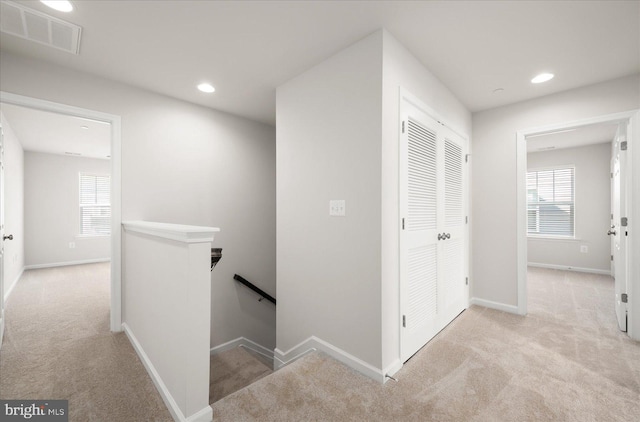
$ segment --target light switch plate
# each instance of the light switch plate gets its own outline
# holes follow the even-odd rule
[[[583,253],[588,253],[588,246],[586,245],[581,245],[580,248],[580,252]]]
[[[344,200],[330,200],[330,206],[329,215],[332,216],[345,216],[346,214],[346,201]]]

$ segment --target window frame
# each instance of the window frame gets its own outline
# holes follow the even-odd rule
[[[526,219],[525,221],[527,238],[538,239],[561,240],[577,240],[576,225],[577,210],[576,207],[576,168],[575,164],[568,164],[564,165],[559,165],[540,167],[530,168],[526,169],[525,176],[526,214]],[[530,205],[529,198],[529,191],[527,181],[529,174],[534,172],[538,173],[547,171],[566,170],[570,169],[572,173],[572,190],[571,194],[572,200],[569,205],[573,207],[573,217],[571,223],[571,235],[540,233],[535,233],[529,232],[529,209]],[[539,231],[540,219],[540,211],[537,212],[536,225]],[[553,201],[553,203],[560,202],[566,203],[569,201]],[[554,182],[554,189],[555,187],[555,180]]]
[[[109,174],[90,172],[78,172],[78,233],[77,237],[81,238],[104,237],[111,237],[111,220],[112,216],[111,201],[111,175]],[[90,204],[82,202],[82,180],[83,176],[88,176],[97,178],[100,177],[106,177],[108,181],[109,191],[109,203],[96,203]],[[108,225],[109,233],[83,233],[83,207],[108,207],[109,211],[109,223]]]

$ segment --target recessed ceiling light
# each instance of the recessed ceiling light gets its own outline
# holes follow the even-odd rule
[[[73,10],[73,6],[70,1],[64,0],[40,0],[42,3],[51,8],[62,12],[70,12]]]
[[[497,88],[493,90],[494,95],[495,94],[504,92],[504,88]]]
[[[211,93],[215,91],[215,88],[211,85],[207,83],[202,83],[197,86],[197,88],[201,91],[207,93]]]
[[[90,127],[84,125],[79,127],[81,127],[81,129],[88,130],[89,128]]]
[[[542,83],[551,80],[554,76],[554,74],[548,73],[541,73],[533,78],[532,80],[531,78],[531,83],[537,84],[538,83]]]

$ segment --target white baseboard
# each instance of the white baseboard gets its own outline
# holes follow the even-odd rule
[[[387,377],[387,376],[391,377],[395,375],[400,369],[402,369],[403,365],[402,361],[399,359],[397,359],[388,366],[383,371],[383,373],[385,377],[385,383],[388,378]]]
[[[533,267],[553,269],[571,271],[589,273],[604,275],[611,275],[611,270],[605,270],[588,268],[567,266],[541,263],[528,262],[527,265]]]
[[[212,406],[207,406],[200,411],[192,415],[186,419],[186,422],[212,422],[213,420],[213,411],[211,407]]]
[[[26,270],[35,269],[49,268],[65,266],[78,265],[88,264],[95,263],[108,262],[112,260],[109,258],[101,258],[95,259],[72,261],[62,262],[53,263],[39,264],[26,265],[25,268]]]
[[[274,360],[276,369],[291,363],[307,354],[316,350],[321,351],[351,368],[383,384],[387,379],[383,371],[338,348],[327,342],[314,336],[312,336],[285,352],[277,348],[275,350]]]
[[[470,298],[470,305],[477,305],[493,309],[515,314],[519,314],[518,306],[510,305],[498,302],[477,298]]]
[[[23,267],[17,276],[14,280],[9,286],[9,287],[4,296],[4,299],[5,303],[6,303],[10,295],[17,284],[19,280],[23,274],[26,268],[27,267]]]
[[[244,337],[240,337],[230,341],[214,347],[210,349],[210,354],[213,355],[232,349],[239,347],[244,347],[269,359],[274,360],[274,351],[267,348],[251,340]]]
[[[172,416],[176,422],[211,422],[213,419],[213,409],[209,406],[206,407],[187,418],[183,414],[175,400],[169,391],[152,363],[144,351],[142,347],[133,333],[126,323],[122,323],[122,327],[137,354],[145,367],[155,386]]]

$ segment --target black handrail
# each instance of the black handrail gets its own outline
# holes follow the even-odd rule
[[[234,276],[234,280],[236,280],[260,295],[263,298],[259,299],[265,298],[271,302],[275,305],[276,303],[276,299],[253,284],[236,273]]]

